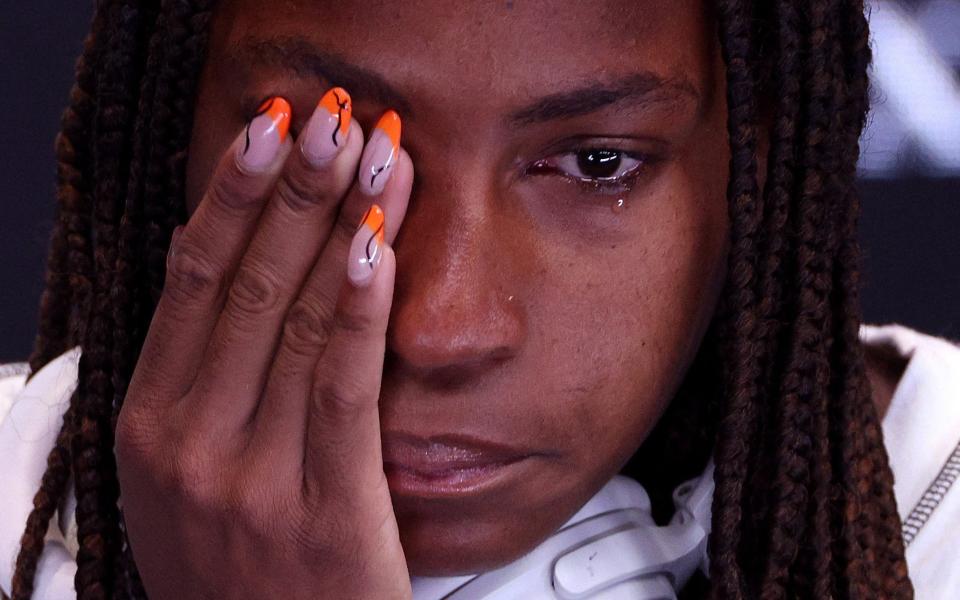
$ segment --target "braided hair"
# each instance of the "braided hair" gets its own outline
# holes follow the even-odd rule
[[[624,470],[649,490],[658,522],[670,511],[670,492],[682,481],[699,473],[712,453],[716,464],[709,579],[698,575],[683,589],[683,598],[912,598],[891,474],[860,346],[858,198],[853,186],[859,139],[868,107],[868,34],[862,0],[715,0],[717,30],[725,64],[731,158],[728,191],[731,243],[725,292],[701,348],[675,399]],[[69,348],[82,347],[78,381],[22,537],[13,583],[13,600],[28,600],[49,521],[72,483],[77,498],[78,564],[75,585],[79,599],[146,598],[123,528],[113,448],[115,424],[164,280],[165,258],[174,226],[185,221],[184,178],[196,92],[208,40],[213,0],[99,0],[57,141],[58,215],[51,239],[38,335],[30,362],[33,373]]]

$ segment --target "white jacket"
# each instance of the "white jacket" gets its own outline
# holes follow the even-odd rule
[[[863,325],[860,338],[868,345],[889,345],[909,361],[883,420],[883,433],[895,480],[894,491],[904,530],[909,574],[919,600],[943,600],[960,598],[960,484],[953,485],[960,474],[960,347],[898,324],[881,326]],[[59,430],[76,379],[79,351],[74,349],[48,364],[25,386],[27,365],[0,365],[0,563],[0,589],[9,595],[19,541],[46,463],[46,457]],[[51,523],[35,586],[35,598],[62,599],[65,586],[72,590],[76,550],[75,500],[72,491]],[[618,475],[595,495],[565,526],[604,513],[625,504],[642,502],[646,495],[638,483]],[[434,600],[450,594],[473,576],[412,579],[415,599]]]

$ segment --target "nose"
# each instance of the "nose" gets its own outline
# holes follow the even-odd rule
[[[518,261],[509,260],[517,251],[504,234],[503,224],[492,210],[486,187],[476,181],[443,181],[422,173],[395,246],[398,266],[390,328],[388,332],[388,362],[391,368],[433,386],[451,387],[473,382],[518,354],[526,335],[526,321],[519,293]]]

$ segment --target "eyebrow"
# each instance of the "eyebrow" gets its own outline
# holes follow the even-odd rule
[[[283,37],[265,38],[244,37],[234,51],[227,56],[228,60],[238,65],[257,64],[292,71],[303,77],[320,77],[335,85],[346,88],[355,97],[370,98],[383,105],[392,107],[406,117],[412,116],[413,110],[410,101],[378,73],[348,62],[338,55],[321,50],[307,40],[299,37]]]
[[[296,37],[257,38],[252,36],[242,39],[227,59],[241,66],[253,63],[292,71],[303,77],[320,77],[331,83],[348,89],[354,97],[371,99],[385,106],[390,106],[409,118],[414,118],[414,111],[410,100],[377,72],[348,62],[341,56],[322,50],[304,38]],[[509,113],[505,119],[513,126],[523,126],[586,115],[606,107],[630,101],[640,105],[693,101],[698,107],[702,98],[696,87],[687,78],[667,78],[645,70],[610,80],[594,81],[576,88],[547,95]]]
[[[511,113],[508,118],[514,125],[525,125],[586,115],[608,106],[630,101],[640,105],[646,105],[662,103],[669,104],[690,100],[699,106],[701,97],[695,86],[686,79],[676,78],[665,78],[654,73],[645,71],[631,74],[614,80],[596,82],[570,90],[548,95],[525,107]]]

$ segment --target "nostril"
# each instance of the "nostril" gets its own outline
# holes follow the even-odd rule
[[[452,362],[442,366],[416,369],[406,363],[407,373],[417,378],[424,387],[440,391],[451,391],[466,385],[474,384],[478,378],[495,371],[498,365],[502,364],[510,358],[506,354],[498,354],[468,361]]]
[[[395,313],[387,337],[387,367],[422,380],[424,384],[445,387],[457,386],[473,380],[516,356],[524,338],[522,322],[519,315],[498,310],[480,310],[478,306],[462,306],[458,309],[432,310],[421,305],[417,308],[409,304]]]
[[[407,369],[425,374],[456,370],[468,373],[491,367],[510,359],[516,353],[513,341],[500,332],[490,329],[479,320],[471,324],[460,322],[456,331],[436,323],[419,322],[424,327],[417,331],[395,328],[388,342],[396,362]]]

